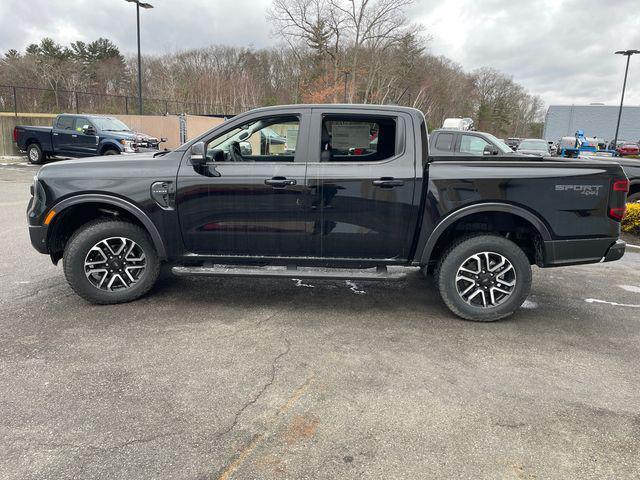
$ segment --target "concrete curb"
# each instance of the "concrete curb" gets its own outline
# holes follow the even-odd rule
[[[628,250],[636,252],[640,252],[640,246],[627,243],[626,248]]]

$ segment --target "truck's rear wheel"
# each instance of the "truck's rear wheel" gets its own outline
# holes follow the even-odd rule
[[[482,235],[459,240],[441,258],[435,273],[436,280],[442,299],[451,311],[463,319],[488,322],[497,320],[509,316],[519,308],[526,299],[530,291],[532,278],[529,260],[522,250],[513,242],[503,237],[488,235]]]
[[[637,192],[627,197],[627,203],[635,203],[640,202],[640,192]]]
[[[160,263],[152,242],[147,233],[140,227],[129,222],[101,219],[89,223],[75,232],[66,245],[63,260],[66,279],[75,292],[83,298],[93,303],[102,304],[124,303],[139,298],[151,289],[159,275]]]
[[[44,155],[42,150],[40,146],[36,143],[31,143],[27,148],[27,157],[29,162],[33,164],[41,164],[44,159]]]

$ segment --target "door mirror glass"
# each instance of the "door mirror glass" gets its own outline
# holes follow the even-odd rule
[[[252,155],[252,146],[250,142],[244,141],[239,143],[241,152],[241,155],[245,156],[249,156]]]
[[[496,155],[499,153],[498,148],[492,145],[487,145],[485,147],[484,146],[483,155],[488,156],[492,155]]]
[[[190,158],[192,165],[204,165],[206,162],[205,151],[205,147],[204,142],[197,142],[191,146],[190,151]]]
[[[89,135],[95,135],[96,133],[95,129],[90,125],[83,125],[82,130],[84,134]]]

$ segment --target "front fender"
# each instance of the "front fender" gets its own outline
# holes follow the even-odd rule
[[[100,203],[117,206],[121,208],[129,213],[139,220],[148,232],[153,242],[159,257],[164,260],[167,256],[165,246],[162,238],[156,226],[144,211],[134,204],[121,198],[104,194],[81,194],[64,199],[50,208],[56,212],[56,216],[70,206],[89,202]]]
[[[101,155],[102,153],[103,152],[109,149],[114,149],[121,153],[123,153],[124,149],[122,145],[118,143],[117,143],[112,139],[107,139],[109,140],[104,140],[99,143],[98,147],[98,151],[97,153]]]

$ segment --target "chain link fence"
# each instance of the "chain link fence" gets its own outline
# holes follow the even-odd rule
[[[0,112],[13,112],[16,116],[20,113],[84,113],[107,114],[139,114],[138,96],[133,96],[106,94],[5,85],[0,85]],[[184,113],[194,115],[230,116],[255,107],[251,106],[241,108],[222,105],[217,105],[168,99],[148,98],[143,98],[143,115],[160,115]]]

